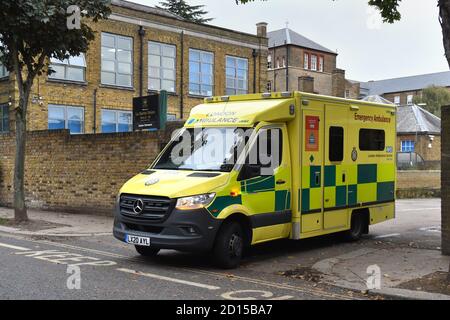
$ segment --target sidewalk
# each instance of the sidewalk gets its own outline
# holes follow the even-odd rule
[[[427,292],[423,291],[421,287],[414,287],[415,290],[400,288],[407,283],[420,283],[420,279],[433,274],[447,272],[449,267],[450,257],[442,256],[439,250],[434,250],[401,247],[390,249],[363,248],[331,258],[322,260],[314,264],[312,268],[321,273],[323,282],[345,288],[360,291],[383,295],[396,299],[420,299],[443,300],[450,300],[450,296],[436,293]],[[366,282],[370,275],[369,265],[373,268],[379,267],[381,274],[381,289],[367,290],[367,286]]]
[[[27,223],[18,226],[14,225],[13,226],[5,225],[5,219],[13,219],[14,215],[13,209],[0,207],[0,231],[11,233],[26,235],[41,236],[79,237],[84,236],[93,236],[108,235],[112,234],[113,217],[109,217],[85,214],[72,214],[57,212],[52,212],[29,209],[27,213],[32,223]]]

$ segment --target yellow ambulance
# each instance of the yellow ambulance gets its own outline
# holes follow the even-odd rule
[[[115,238],[135,246],[137,252],[145,256],[154,256],[162,249],[211,252],[220,267],[231,268],[238,266],[245,248],[272,240],[287,238],[295,240],[340,232],[352,241],[369,232],[369,225],[395,218],[396,140],[396,106],[296,92],[282,92],[206,98],[203,104],[194,107],[183,128],[177,131],[170,142],[158,156],[150,167],[124,184],[118,196],[113,231]]]

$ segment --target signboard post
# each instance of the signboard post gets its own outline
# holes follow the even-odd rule
[[[142,130],[152,130],[165,129],[167,118],[167,91],[162,91],[159,93],[151,94],[147,96],[133,98],[133,131]]]

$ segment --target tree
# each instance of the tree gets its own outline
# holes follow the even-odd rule
[[[163,7],[158,7],[158,8],[166,10],[178,15],[183,18],[192,22],[201,23],[206,23],[212,20],[212,18],[205,18],[204,16],[209,13],[202,9],[206,6],[202,5],[190,5],[184,0],[167,0],[159,3]]]
[[[15,127],[16,143],[14,177],[14,199],[15,221],[29,220],[25,203],[24,178],[27,112],[30,95],[34,80],[40,75],[53,72],[49,67],[49,58],[54,57],[61,60],[68,58],[70,55],[75,56],[87,51],[89,43],[94,39],[94,32],[86,23],[84,19],[80,21],[78,17],[88,19],[94,22],[106,18],[110,13],[109,0],[3,0],[0,12],[0,59],[8,71],[14,74],[20,99],[15,106]],[[74,24],[75,28],[69,31],[70,22],[79,21],[79,25]],[[72,11],[68,11],[69,7],[76,11],[74,16]]]
[[[425,88],[422,92],[422,96],[418,96],[414,98],[414,104],[425,104],[423,108],[430,112],[439,117],[441,116],[441,106],[450,105],[450,91],[444,87],[430,86],[432,87]]]

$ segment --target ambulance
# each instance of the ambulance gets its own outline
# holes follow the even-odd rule
[[[162,249],[209,252],[220,267],[233,268],[238,266],[245,250],[254,245],[278,239],[299,240],[338,232],[350,240],[356,240],[369,232],[369,226],[395,218],[396,150],[396,106],[297,92],[281,92],[206,98],[203,103],[193,108],[187,121],[148,168],[124,184],[117,197],[113,234],[118,239],[135,246],[138,253],[145,256],[154,256]]]

